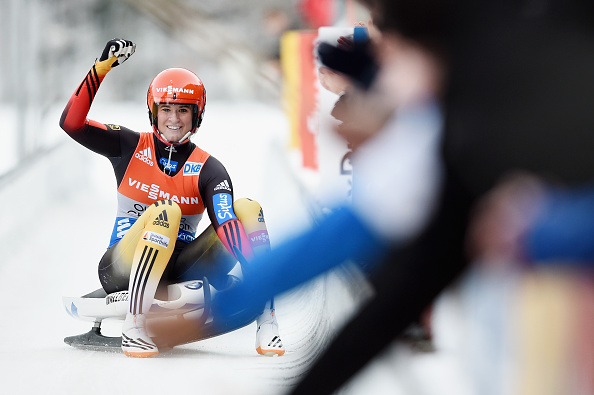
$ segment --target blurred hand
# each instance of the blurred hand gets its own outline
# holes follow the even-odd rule
[[[378,132],[392,116],[394,109],[383,95],[361,90],[354,86],[352,86],[340,97],[331,113],[332,116],[341,122],[336,128],[336,132],[347,141],[353,150],[354,150]]]
[[[340,36],[337,40],[337,47],[345,50],[352,50],[354,47],[354,40],[353,35],[348,35],[346,36]]]
[[[346,90],[351,84],[350,79],[344,75],[340,73],[334,71],[326,67],[322,66],[318,70],[318,78],[322,86],[327,90],[336,94],[340,94]]]
[[[337,40],[337,47],[342,49],[345,50],[353,50],[355,45],[355,39],[353,34],[349,34],[351,35],[344,36],[340,36]],[[354,24],[354,27],[366,27],[366,23],[359,21]],[[370,23],[371,25],[371,20]]]
[[[121,39],[115,38],[109,41],[108,41],[99,59],[99,62],[108,67],[113,68],[121,64],[127,60],[135,51],[136,45],[132,41]]]

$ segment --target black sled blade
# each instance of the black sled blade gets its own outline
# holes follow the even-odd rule
[[[89,332],[74,336],[64,338],[64,342],[69,345],[76,348],[89,350],[102,351],[121,351],[121,337],[111,337],[102,335],[99,327],[93,327]]]

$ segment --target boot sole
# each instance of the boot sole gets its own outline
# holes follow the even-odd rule
[[[261,349],[263,348],[259,347],[255,350],[259,353],[258,354],[266,356],[280,356],[284,355],[285,351],[286,350],[263,350]]]
[[[127,351],[123,350],[124,354],[129,357],[140,358],[145,358],[153,356],[159,354],[159,352],[158,351],[152,352],[139,352]]]

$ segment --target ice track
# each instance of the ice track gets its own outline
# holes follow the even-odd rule
[[[119,353],[76,350],[63,343],[64,337],[89,331],[91,324],[73,319],[62,309],[62,295],[78,296],[98,288],[97,264],[108,243],[116,207],[115,180],[108,160],[89,151],[67,138],[58,125],[61,107],[50,112],[40,139],[52,150],[32,156],[25,167],[2,179],[0,199],[0,372],[2,393],[9,394],[198,394],[219,395],[284,394],[305,374],[336,332],[368,292],[355,271],[339,269],[276,299],[281,336],[288,352],[282,357],[262,357],[255,352],[255,324],[216,338],[179,347],[146,360],[130,359]],[[311,219],[310,208],[304,201],[301,188],[295,183],[298,161],[295,152],[287,150],[289,138],[286,117],[279,108],[255,103],[210,103],[202,126],[193,140],[224,163],[233,180],[236,198],[247,197],[258,200],[263,207],[273,246],[308,225]],[[418,356],[396,343],[339,392],[343,395],[439,395],[444,394],[471,395],[459,350],[466,339],[456,307],[446,298],[436,305],[434,321],[438,353]],[[145,107],[123,103],[103,108],[97,102],[88,117],[101,122],[121,124],[138,131],[148,131]],[[103,322],[103,334],[117,336],[121,327],[119,322]],[[361,345],[381,321],[369,324],[369,334],[362,334]]]
[[[11,175],[0,190],[4,208],[0,227],[2,252],[0,267],[0,362],[3,373],[2,387],[12,393],[80,394],[106,393],[155,393],[250,394],[278,394],[286,392],[306,371],[359,300],[359,295],[344,279],[346,274],[340,271],[329,274],[277,299],[277,316],[287,353],[282,357],[261,357],[254,351],[255,324],[223,336],[179,347],[148,360],[128,359],[122,353],[83,351],[71,348],[63,343],[63,337],[88,331],[91,325],[72,319],[61,308],[61,295],[81,295],[99,287],[96,273],[98,260],[107,245],[115,210],[115,182],[109,162],[61,135],[58,129],[59,111],[47,121],[48,134],[55,136],[56,145],[47,153],[33,156],[26,167]],[[258,200],[263,206],[273,245],[309,223],[309,216],[300,199],[299,192],[286,172],[288,167],[271,164],[271,152],[287,148],[287,123],[281,109],[255,104],[210,103],[204,123],[194,141],[222,161],[232,177],[237,197],[245,196]],[[103,122],[117,123],[142,132],[148,130],[144,107],[122,105],[109,108],[94,107],[89,117]],[[105,321],[103,327],[104,335],[119,334],[120,323]]]

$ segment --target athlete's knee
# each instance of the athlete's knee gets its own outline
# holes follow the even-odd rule
[[[234,202],[233,206],[236,216],[243,222],[245,220],[249,220],[253,218],[263,218],[258,222],[264,222],[263,217],[263,211],[258,201],[252,199],[246,198],[240,198]]]
[[[180,206],[175,202],[171,200],[160,200],[151,205],[152,214],[154,221],[160,221],[164,223],[175,223],[179,224],[182,214]]]
[[[264,213],[259,203],[253,199],[242,198],[234,202],[234,211],[242,223],[254,254],[258,255],[269,250],[270,246],[269,236],[264,218]]]

